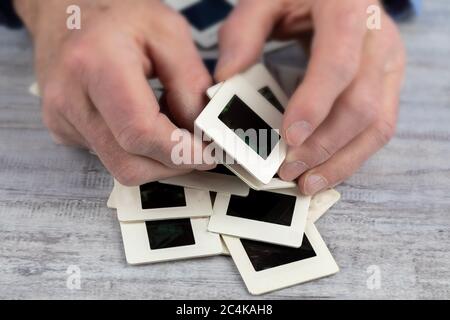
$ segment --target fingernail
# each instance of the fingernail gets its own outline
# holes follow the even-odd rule
[[[305,182],[305,193],[308,195],[313,195],[320,191],[328,186],[328,182],[323,176],[319,175],[311,174],[313,175],[308,176]]]
[[[309,136],[312,132],[312,125],[305,121],[300,121],[292,124],[286,131],[286,142],[291,146],[300,146]]]
[[[291,181],[295,179],[308,169],[307,165],[304,162],[300,161],[292,161],[294,162],[290,162],[283,164],[280,170],[279,174],[282,179],[286,181]]]

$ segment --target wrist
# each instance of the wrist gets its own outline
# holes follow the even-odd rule
[[[21,19],[30,33],[34,41],[38,41],[42,37],[50,45],[51,40],[60,38],[66,30],[66,20],[67,16],[66,11],[68,4],[80,2],[80,0],[12,0],[17,14]]]
[[[38,1],[28,0],[13,0],[13,5],[17,14],[30,32],[30,33],[34,34],[38,12]]]

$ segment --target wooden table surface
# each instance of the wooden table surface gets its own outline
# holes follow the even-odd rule
[[[115,213],[106,208],[105,202],[112,187],[112,179],[97,159],[85,151],[54,145],[41,122],[39,100],[28,94],[28,87],[34,80],[31,62],[32,55],[30,41],[23,31],[0,29],[0,298],[81,298],[160,298],[164,299],[179,298],[253,298],[248,293],[232,260],[225,256],[135,267],[126,265],[119,227]],[[364,299],[387,298],[450,298],[450,19],[450,3],[446,0],[426,1],[422,16],[401,26],[409,55],[407,78],[402,96],[400,117],[397,136],[350,179],[338,187],[343,199],[316,224],[341,269],[337,275],[268,294],[262,298],[351,298]],[[81,270],[81,289],[67,289],[67,268],[73,264]],[[380,270],[380,285],[378,289],[366,284],[372,270]]]

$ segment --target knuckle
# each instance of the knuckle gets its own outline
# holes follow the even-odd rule
[[[152,141],[156,140],[151,138],[155,135],[154,134],[152,128],[148,123],[154,123],[154,121],[145,122],[141,121],[136,121],[125,127],[121,131],[116,138],[120,146],[127,152],[137,154],[141,154],[144,152],[152,154],[153,152],[157,152],[158,150],[157,144]]]
[[[226,33],[226,24],[228,23],[224,23],[221,27],[220,25],[217,35],[218,35],[219,43],[225,41],[222,39],[225,39]]]
[[[406,57],[406,53],[404,49],[402,44],[399,44],[399,45],[390,56],[385,66],[385,70],[384,70],[386,74],[390,74],[395,73],[404,74],[406,67],[407,58]]]
[[[42,108],[44,117],[44,121],[48,121],[48,119],[55,114],[62,113],[66,106],[67,101],[63,92],[59,86],[49,83],[51,84],[46,85],[44,90],[42,94]]]
[[[113,165],[112,173],[119,183],[126,186],[136,186],[144,183],[142,175],[132,164],[127,161],[123,161]]]
[[[346,106],[349,112],[356,116],[362,123],[372,123],[375,119],[377,114],[380,107],[380,103],[379,98],[369,94],[362,94],[346,102]]]
[[[86,137],[91,144],[95,146],[102,146],[106,145],[111,144],[111,136],[109,132],[106,131],[109,129],[104,128],[96,122],[92,122],[85,128],[85,132]]]
[[[90,67],[93,63],[94,55],[90,53],[93,51],[92,47],[93,43],[87,39],[78,39],[73,41],[67,46],[62,58],[62,66],[67,70],[71,72],[77,73]]]
[[[200,68],[198,72],[193,72],[191,76],[192,77],[190,83],[191,88],[191,92],[195,94],[196,95],[202,96],[206,90],[206,89],[210,87],[212,83],[212,79],[210,75],[206,72],[205,72],[201,69]]]
[[[177,14],[173,19],[174,21],[174,26],[179,30],[186,32],[190,32],[191,28],[187,20],[183,17]]]
[[[315,160],[316,164],[322,163],[329,159],[334,153],[334,149],[335,149],[331,143],[326,143],[325,141],[321,141],[318,139],[310,139],[309,143],[308,141],[309,146],[312,150],[313,154],[315,154]]]
[[[58,145],[70,146],[74,145],[74,143],[68,139],[56,133],[51,131],[50,135],[54,143]]]
[[[171,10],[162,13],[163,20],[159,19],[158,21],[153,21],[153,29],[160,31],[155,34],[154,40],[156,46],[156,42],[167,43],[173,44],[173,41],[179,40],[180,41],[184,41],[192,37],[191,32],[191,28],[186,18],[185,18],[178,13]],[[164,20],[164,23],[159,22]]]
[[[236,30],[239,30],[240,23],[239,18],[235,15],[231,14],[223,23],[219,28],[218,33],[218,38],[221,40],[225,39],[227,36],[230,37],[234,37],[236,33]]]
[[[361,21],[360,17],[360,13],[352,6],[342,6],[338,5],[338,9],[336,14],[334,16],[335,25],[336,31],[340,34],[346,35],[350,35],[354,33],[355,29],[359,29],[358,25]]]
[[[329,179],[330,187],[334,186],[340,183],[350,177],[354,172],[355,171],[354,164],[349,163],[349,165],[336,167],[335,172],[331,174]]]
[[[78,110],[75,106],[75,102],[70,100],[66,94],[64,90],[60,85],[53,82],[46,85],[42,93],[42,109],[43,121],[49,128],[53,120],[59,116],[69,119],[78,120],[80,116],[79,108]]]
[[[136,146],[137,144],[137,140],[141,140],[143,136],[147,133],[142,126],[143,125],[138,125],[134,123],[123,128],[120,132],[116,138],[120,146],[126,151],[131,153],[135,153]]]
[[[396,130],[396,126],[395,124],[385,120],[381,120],[376,123],[374,127],[375,131],[375,139],[377,140],[378,144],[382,146],[386,144],[395,136]]]
[[[58,121],[53,115],[44,113],[43,116],[43,122],[46,127],[48,130],[49,134],[52,139],[54,143],[62,145],[68,145],[68,143],[64,138],[64,137],[61,133],[61,129],[58,123]]]
[[[166,23],[163,25],[167,26],[166,31],[168,31],[174,33],[183,33],[190,32],[190,26],[187,20],[181,15],[176,12],[171,11],[166,15],[165,19]]]
[[[56,124],[56,122],[53,115],[44,112],[42,116],[42,120],[47,129],[51,132],[49,133],[55,134],[58,132],[58,128]]]
[[[358,69],[359,65],[359,53],[357,48],[353,48],[350,44],[349,45],[344,38],[341,45],[337,48],[333,54],[333,58],[330,63],[330,67],[332,74],[339,78],[342,82],[346,83],[350,83],[353,79]]]
[[[305,90],[306,89],[301,86],[297,88],[290,100],[286,109],[284,118],[283,122],[284,128],[286,131],[290,125],[295,122],[300,120],[304,120],[308,123],[312,125],[313,127],[318,126],[321,121],[323,121],[323,113],[322,109],[317,107],[317,99],[314,92]],[[301,105],[301,108],[297,107]]]
[[[232,29],[232,21],[228,20],[221,25],[218,31],[218,35],[219,39],[224,39],[228,33],[229,32],[227,31]]]

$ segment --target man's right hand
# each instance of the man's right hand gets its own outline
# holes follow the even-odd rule
[[[201,60],[192,39],[189,26],[183,17],[157,0],[135,0],[131,1],[115,0],[15,0],[16,9],[32,35],[35,47],[35,67],[42,94],[43,120],[57,142],[69,145],[80,145],[95,152],[106,167],[119,182],[126,185],[134,185],[184,173],[193,169],[205,170],[214,167],[206,164],[194,165],[174,165],[171,159],[171,151],[176,142],[171,140],[171,134],[178,126],[192,130],[194,121],[205,105],[204,92],[212,84],[212,80]],[[161,112],[157,101],[146,78],[157,75],[166,88],[169,117]],[[81,9],[81,30],[70,30],[66,27],[67,9],[71,5],[78,5]],[[192,153],[196,144],[192,143]]]

